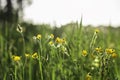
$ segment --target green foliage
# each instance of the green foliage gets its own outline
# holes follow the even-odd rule
[[[120,47],[119,28],[105,27],[86,27],[82,25],[82,20],[80,23],[76,22],[77,23],[71,23],[63,26],[59,28],[55,27],[51,27],[50,25],[46,24],[36,25],[25,23],[21,23],[19,27],[22,31],[16,31],[17,25],[18,24],[4,24],[6,26],[3,31],[2,29],[2,23],[0,26],[0,69],[0,80],[10,80],[8,79],[15,80],[119,80],[120,78],[120,68],[119,70],[120,62],[119,63],[120,56],[119,58]],[[111,54],[108,54],[112,49],[115,50],[115,53],[111,52]],[[108,51],[106,53],[106,49],[107,47]],[[95,30],[98,29],[99,31]]]

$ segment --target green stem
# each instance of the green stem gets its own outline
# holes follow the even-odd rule
[[[6,72],[4,75],[4,79],[2,80],[6,80]]]
[[[40,41],[39,45],[40,49],[39,60],[39,66],[41,78],[41,80],[43,80],[43,76],[42,69],[42,61],[41,61],[42,49],[41,38]]]
[[[24,65],[23,67],[23,80],[24,80]]]
[[[41,80],[43,80],[42,68],[42,64],[40,60],[39,62],[39,65],[41,77]]]
[[[31,76],[32,70],[31,72],[32,67],[31,69],[32,65],[31,66],[32,61],[32,58],[30,58],[29,69],[29,80],[32,80],[32,76],[31,78],[32,74]]]
[[[15,66],[15,80],[17,80],[17,66]]]
[[[25,41],[23,33],[21,33],[21,34],[23,41],[23,57],[25,53]]]

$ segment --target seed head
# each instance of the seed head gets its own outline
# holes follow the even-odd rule
[[[17,29],[16,30],[21,33],[23,32],[23,28],[18,24]]]

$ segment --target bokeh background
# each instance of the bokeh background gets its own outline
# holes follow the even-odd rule
[[[120,36],[119,38],[120,32],[120,0],[0,0],[0,80],[119,80],[120,78],[120,67],[119,69],[120,63]],[[26,53],[31,58],[26,57]],[[110,55],[106,54],[110,52]],[[108,52],[105,51],[108,50]]]

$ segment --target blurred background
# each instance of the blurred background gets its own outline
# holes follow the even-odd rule
[[[85,80],[86,74],[89,74],[90,76],[95,75],[95,80],[120,80],[120,68],[117,66],[120,66],[120,38],[120,0],[0,0],[0,69],[0,80],[57,80]],[[100,49],[100,53],[104,53],[105,49],[110,48],[110,50],[116,50],[114,57],[119,57],[114,60],[110,58],[110,60],[106,58],[101,60],[104,56],[99,59],[103,64],[100,69],[101,73],[102,74],[98,77],[99,72],[98,68],[94,69],[91,66],[94,60],[99,58],[91,54],[96,53],[95,48]],[[35,52],[39,52],[39,62],[36,58],[36,60],[27,59],[25,56],[25,52],[31,55]],[[14,64],[12,59],[14,54],[21,58],[20,63],[22,65]],[[104,70],[110,72],[105,74],[105,75],[106,79],[98,79],[104,72]],[[84,57],[81,55],[84,49],[87,50],[89,56]],[[39,33],[40,40],[35,41],[32,37],[36,38]],[[14,77],[14,76],[18,79],[10,79],[10,77]],[[52,40],[53,46],[49,44]],[[64,41],[65,44],[61,43],[61,40]],[[90,70],[92,70],[93,75],[91,75]],[[53,38],[54,39],[50,38],[52,33]],[[60,48],[59,46],[58,41],[60,41]],[[86,79],[87,80],[91,80],[90,78]],[[17,65],[17,71],[15,65]],[[57,47],[54,47],[54,43],[55,45]],[[108,62],[110,62],[109,67]],[[18,31],[15,29],[19,29]],[[63,45],[61,48],[61,44]],[[19,28],[18,26],[19,23]],[[29,79],[28,77],[29,74]],[[99,60],[98,61],[99,64]]]
[[[26,43],[27,45],[27,41],[29,45],[30,38],[39,33],[43,35],[44,36],[48,34],[52,33],[56,36],[54,37],[60,36],[58,37],[65,36],[66,32],[68,35],[70,32],[74,32],[81,26],[85,28],[84,30],[88,30],[92,28],[94,29],[96,27],[101,28],[105,31],[106,29],[110,28],[114,31],[115,30],[116,31],[117,29],[118,33],[116,34],[119,34],[120,20],[120,1],[118,0],[0,0],[0,31],[1,35],[6,41],[8,46],[11,45],[18,46],[18,48],[13,50],[14,51],[18,53],[21,50],[17,50],[19,47],[21,39],[19,34],[16,30],[18,24],[20,24],[23,28],[23,32]]]
[[[37,0],[33,0],[31,5],[30,6],[25,8],[24,11],[24,19],[27,20],[31,20],[35,23],[39,23],[43,22],[52,24],[53,26],[55,22],[58,26],[71,22],[72,21],[80,21],[81,15],[83,18],[83,24],[86,25],[91,24],[96,26],[99,25],[108,25],[111,21],[111,25],[118,26],[120,23],[120,1],[118,0]]]
[[[56,25],[59,27],[62,25],[64,25],[71,22],[76,22],[76,21],[80,22],[82,16],[83,20],[83,24],[86,25],[92,25],[96,26],[101,25],[106,25],[110,24],[113,26],[118,27],[120,24],[120,1],[118,0],[0,0],[0,22],[5,22],[3,21],[10,22],[18,22],[18,23],[26,21],[24,22],[26,22],[38,24],[45,23],[45,24]]]
[[[79,27],[82,23],[82,26],[87,28],[96,27],[102,28],[103,27],[114,27],[119,28],[120,24],[120,1],[118,0],[0,0],[0,31],[3,37],[4,35],[5,39],[9,41],[19,37],[19,35],[16,31],[16,28],[19,23],[23,28],[25,37],[25,40],[29,40],[32,36],[37,34],[40,33],[44,35],[47,34],[52,33],[56,36],[61,36],[66,32],[71,31],[74,29],[72,28],[77,29],[76,27]]]

